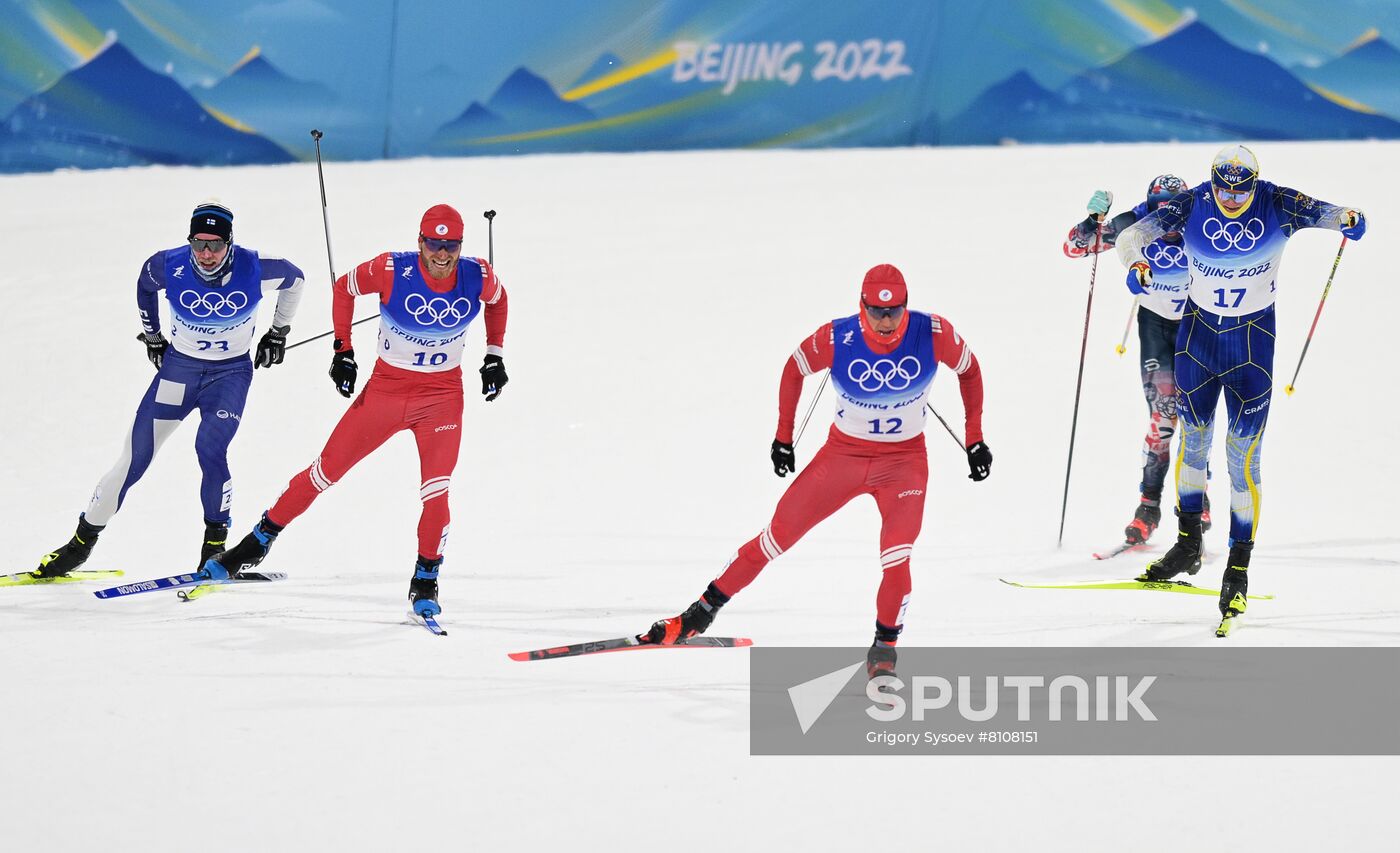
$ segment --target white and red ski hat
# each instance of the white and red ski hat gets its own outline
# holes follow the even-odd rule
[[[901,306],[907,304],[907,287],[903,276],[899,269],[890,264],[880,264],[870,269],[865,275],[862,285],[862,302],[866,305],[876,307],[886,307]]]
[[[444,204],[438,204],[428,209],[424,214],[420,223],[420,237],[442,240],[463,240],[464,222],[459,212],[451,206]]]

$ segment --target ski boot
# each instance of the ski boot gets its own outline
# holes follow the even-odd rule
[[[1200,569],[1202,562],[1202,526],[1200,513],[1186,513],[1178,512],[1179,526],[1178,538],[1165,555],[1149,564],[1146,571],[1136,579],[1145,582],[1160,582],[1168,580],[1183,572],[1194,576]]]
[[[1232,542],[1226,568],[1223,576],[1219,604],[1222,620],[1216,634],[1217,638],[1228,636],[1232,620],[1246,611],[1247,606],[1248,568],[1254,542],[1250,540]]]
[[[238,578],[242,572],[256,568],[266,557],[272,544],[284,528],[268,520],[266,512],[250,532],[232,548],[217,554],[207,560],[197,574],[201,577],[213,580],[226,580]]]
[[[229,522],[211,522],[206,519],[204,535],[201,546],[201,552],[200,561],[197,568],[201,568],[210,559],[226,550],[229,527]]]
[[[414,575],[410,582],[408,597],[415,615],[422,617],[435,617],[441,613],[441,608],[438,602],[438,579],[439,569],[443,561],[441,556],[434,559],[427,559],[420,555],[417,560]]]
[[[655,622],[646,633],[639,635],[638,639],[645,643],[667,645],[675,644],[678,640],[687,639],[703,633],[710,627],[719,609],[729,601],[729,596],[725,595],[711,582],[700,598],[694,602],[680,615]]]
[[[81,566],[87,559],[103,528],[89,524],[83,515],[80,515],[77,529],[73,537],[61,547],[41,558],[39,567],[30,573],[37,578],[51,578],[64,576]]]
[[[876,626],[875,639],[867,654],[866,669],[868,679],[872,680],[879,676],[896,676],[895,668],[897,659],[896,643],[903,626],[892,628],[883,625],[877,619]]]
[[[1125,529],[1124,534],[1126,543],[1135,546],[1145,544],[1159,525],[1161,516],[1159,500],[1154,500],[1143,496],[1134,514],[1134,518]]]
[[[1210,506],[1209,498],[1207,494],[1203,494],[1203,508],[1201,516],[1202,526],[1202,531],[1206,532],[1210,530],[1212,525],[1211,521]]]

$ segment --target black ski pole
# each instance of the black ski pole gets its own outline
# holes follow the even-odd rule
[[[315,143],[316,159],[324,228],[330,277],[332,286],[336,280],[329,229],[328,216],[328,208],[325,190],[320,143],[323,133],[317,129],[312,129],[310,133]],[[334,333],[332,330],[287,346],[287,350],[324,338]],[[376,318],[380,315],[377,313],[369,317],[353,322],[352,327]]]
[[[496,214],[496,210],[487,210],[482,213],[484,217],[488,222],[488,263],[494,267],[493,229],[493,224]]]
[[[1102,214],[1097,221],[1096,234],[1086,308],[1086,313],[1076,385],[1076,390],[1072,420],[1070,440],[1057,548],[1062,545],[1070,478],[1077,425],[1077,419],[1082,387],[1082,379],[1085,361],[1098,257],[1102,245],[1101,241],[1103,224]]]
[[[940,422],[948,433],[953,439],[960,449],[966,452],[966,448],[963,442],[951,428],[947,421],[937,411],[931,404],[926,402],[928,408]]]

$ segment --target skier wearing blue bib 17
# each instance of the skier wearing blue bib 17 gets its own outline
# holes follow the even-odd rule
[[[1302,228],[1320,227],[1340,231],[1347,239],[1360,240],[1367,226],[1360,210],[1338,206],[1259,179],[1258,163],[1249,148],[1236,145],[1220,150],[1212,165],[1211,180],[1176,197],[1122,233],[1117,250],[1141,287],[1149,288],[1153,273],[1143,250],[1168,231],[1181,231],[1189,264],[1188,297],[1176,344],[1175,366],[1183,440],[1176,468],[1179,534],[1172,548],[1141,575],[1141,580],[1159,581],[1200,570],[1202,549],[1201,510],[1214,418],[1219,398],[1224,391],[1228,418],[1227,461],[1231,486],[1230,550],[1218,606],[1227,620],[1245,611],[1248,569],[1260,515],[1260,453],[1271,397],[1275,328],[1274,307],[1281,257],[1287,239]]]
[[[99,482],[71,540],[42,559],[35,577],[61,577],[85,563],[100,533],[122,505],[129,489],[143,476],[158,449],[187,415],[198,408],[201,421],[194,445],[202,473],[200,492],[205,522],[200,563],[226,546],[232,491],[226,451],[239,427],[254,367],[266,367],[283,362],[287,334],[303,290],[303,271],[286,260],[260,257],[257,252],[232,244],[232,211],[215,201],[196,206],[191,218],[188,245],[157,252],[145,262],[137,283],[137,303],[144,331],[140,338],[157,373],[140,403],[116,464]],[[256,356],[250,360],[257,309],[264,292],[280,291],[272,325],[256,345]],[[171,322],[171,339],[162,336],[157,293],[165,291]]]

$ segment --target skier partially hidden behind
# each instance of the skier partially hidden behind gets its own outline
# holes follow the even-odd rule
[[[336,280],[333,287],[334,350],[329,376],[340,394],[348,398],[354,393],[358,369],[350,340],[354,298],[373,295],[382,313],[373,375],[336,425],[318,459],[291,479],[285,492],[239,544],[205,562],[201,575],[221,580],[258,566],[281,531],[359,462],[397,432],[411,430],[420,457],[422,509],[417,529],[418,553],[408,597],[416,615],[435,616],[442,611],[438,601],[438,577],[449,528],[449,485],[462,442],[463,384],[461,365],[468,326],[481,312],[485,315],[487,348],[480,374],[485,401],[495,400],[507,382],[502,350],[507,318],[507,294],[486,259],[462,256],[463,220],[456,210],[446,204],[429,208],[421,219],[416,251],[383,253]]]
[[[287,260],[261,257],[257,252],[232,243],[233,214],[226,206],[211,200],[194,208],[186,245],[154,253],[144,264],[137,283],[136,300],[144,332],[139,336],[157,372],[140,403],[116,464],[99,482],[70,542],[45,556],[33,574],[44,579],[66,575],[86,562],[101,532],[120,509],[130,489],[140,480],[163,443],[193,410],[201,414],[194,447],[202,474],[200,491],[205,527],[199,563],[226,547],[232,499],[232,480],[228,465],[228,447],[239,428],[254,369],[283,363],[288,332],[303,291],[303,272]],[[274,317],[251,359],[257,310],[265,292],[279,291]],[[158,299],[164,289],[173,327],[170,341],[162,335]]]
[[[1228,418],[1227,461],[1231,486],[1230,548],[1219,600],[1222,622],[1216,634],[1226,636],[1231,619],[1247,610],[1247,572],[1259,522],[1261,479],[1260,453],[1271,397],[1275,327],[1274,304],[1281,256],[1287,239],[1301,228],[1320,227],[1339,231],[1348,239],[1359,240],[1367,230],[1363,212],[1315,199],[1295,190],[1260,180],[1257,159],[1247,147],[1235,145],[1221,149],[1212,163],[1211,180],[1181,194],[1122,233],[1116,248],[1143,290],[1151,287],[1155,270],[1149,259],[1150,249],[1167,232],[1181,231],[1189,264],[1188,300],[1177,339],[1175,364],[1183,438],[1177,469],[1179,535],[1169,552],[1149,565],[1141,580],[1160,581],[1200,570],[1202,557],[1202,498],[1218,397],[1224,392]]]
[[[1142,251],[1153,272],[1150,286],[1145,291],[1135,270],[1128,270],[1127,288],[1140,297],[1137,312],[1142,387],[1149,411],[1149,422],[1143,447],[1143,463],[1138,505],[1124,533],[1126,545],[1135,546],[1147,542],[1160,523],[1160,505],[1166,474],[1170,464],[1172,439],[1177,427],[1177,390],[1174,371],[1176,337],[1184,309],[1189,275],[1180,231],[1166,232]],[[1163,174],[1150,181],[1145,201],[1105,222],[1100,235],[1097,222],[1106,215],[1113,198],[1111,192],[1096,191],[1087,205],[1090,216],[1072,228],[1063,246],[1065,254],[1073,259],[1114,247],[1119,234],[1149,213],[1161,207],[1186,188],[1183,181],[1175,175]],[[1203,495],[1202,529],[1210,530],[1209,498]]]
[[[705,632],[722,606],[754,580],[766,564],[794,545],[805,533],[858,495],[870,494],[881,512],[880,557],[883,576],[876,598],[875,638],[866,662],[869,675],[892,672],[911,588],[910,557],[922,523],[929,464],[923,435],[928,391],[940,363],[957,373],[965,412],[966,449],[973,481],[988,477],[993,457],[983,439],[981,425],[983,390],[978,360],[948,321],[937,315],[907,310],[907,288],[901,272],[886,263],[867,271],[862,286],[859,313],[824,324],[799,346],[786,363],[780,386],[778,424],[770,455],[775,472],[780,478],[797,469],[793,444],[794,417],[804,378],[827,368],[837,396],[835,421],[826,442],[782,497],[767,528],[741,547],[701,596],[680,615],[658,621],[639,638],[643,643],[670,644]]]

